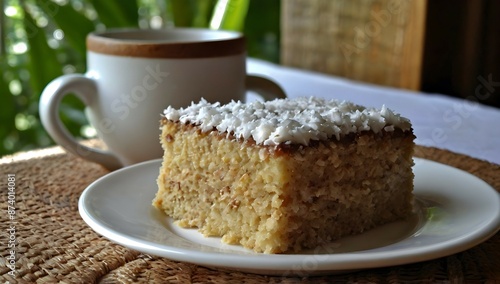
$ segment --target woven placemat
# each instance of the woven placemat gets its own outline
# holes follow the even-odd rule
[[[449,282],[454,283],[500,283],[500,233],[494,236],[482,244],[461,253],[435,260],[406,265],[360,271],[346,274],[314,277],[275,277],[211,269],[144,254],[113,243],[98,235],[85,224],[78,214],[78,198],[87,185],[108,172],[100,166],[72,156],[55,147],[49,149],[30,152],[0,160],[0,170],[2,174],[1,217],[1,236],[0,283],[126,283],[149,282],[198,283],[328,283],[336,282],[411,283]],[[500,191],[500,166],[447,151],[433,148],[417,147],[416,156],[440,162],[468,171],[484,180]],[[10,250],[8,240],[12,237],[10,216],[15,223],[15,277],[9,265]],[[15,212],[8,212],[8,178],[15,176]]]

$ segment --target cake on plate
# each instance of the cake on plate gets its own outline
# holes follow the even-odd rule
[[[220,236],[225,243],[241,245],[256,252],[271,253],[292,253],[326,244],[342,237],[361,233],[377,226],[408,217],[412,211],[414,137],[410,121],[387,108],[368,108],[344,101],[328,100],[313,97],[248,103],[234,102],[223,105],[203,100],[181,109],[165,108],[161,121],[161,144],[164,150],[163,160],[158,179],[158,191],[152,204],[174,219],[179,226],[197,229],[206,236]]]

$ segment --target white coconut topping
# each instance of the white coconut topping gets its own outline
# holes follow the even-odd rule
[[[307,145],[312,140],[325,140],[334,137],[339,140],[342,135],[364,131],[371,131],[377,133],[383,130],[387,132],[393,131],[397,128],[406,131],[411,129],[411,124],[409,120],[395,113],[383,105],[381,109],[363,107],[346,101],[328,100],[311,97],[309,98],[285,99],[277,99],[272,101],[245,103],[233,101],[224,105],[217,103],[210,103],[203,99],[197,103],[192,103],[189,107],[177,109],[170,107],[164,110],[164,117],[171,121],[198,125],[202,132],[207,132],[215,129],[221,133],[226,133],[240,139],[247,140],[251,138],[258,144],[264,145],[295,144]]]

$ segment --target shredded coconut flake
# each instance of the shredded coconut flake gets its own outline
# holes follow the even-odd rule
[[[346,101],[328,100],[312,97],[308,98],[286,99],[277,99],[272,101],[247,103],[233,101],[225,105],[218,103],[209,103],[204,99],[185,108],[176,109],[169,107],[162,112],[167,120],[198,125],[204,133],[215,129],[221,133],[225,133],[233,135],[239,139],[247,140],[251,138],[258,144],[265,145],[277,145],[283,143],[308,145],[311,140],[324,140],[334,137],[339,140],[342,135],[364,131],[372,131],[376,133],[383,131],[393,131],[397,128],[406,131],[411,129],[411,124],[409,120],[393,112],[384,105],[380,109],[363,107]]]

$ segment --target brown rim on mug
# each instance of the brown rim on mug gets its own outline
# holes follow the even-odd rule
[[[206,58],[227,56],[241,54],[246,52],[245,39],[240,32],[189,28],[177,28],[171,30],[167,29],[161,30],[132,30],[122,29],[91,33],[86,37],[87,50],[92,52],[111,55],[137,57],[154,58],[170,58],[174,59],[191,58]]]

